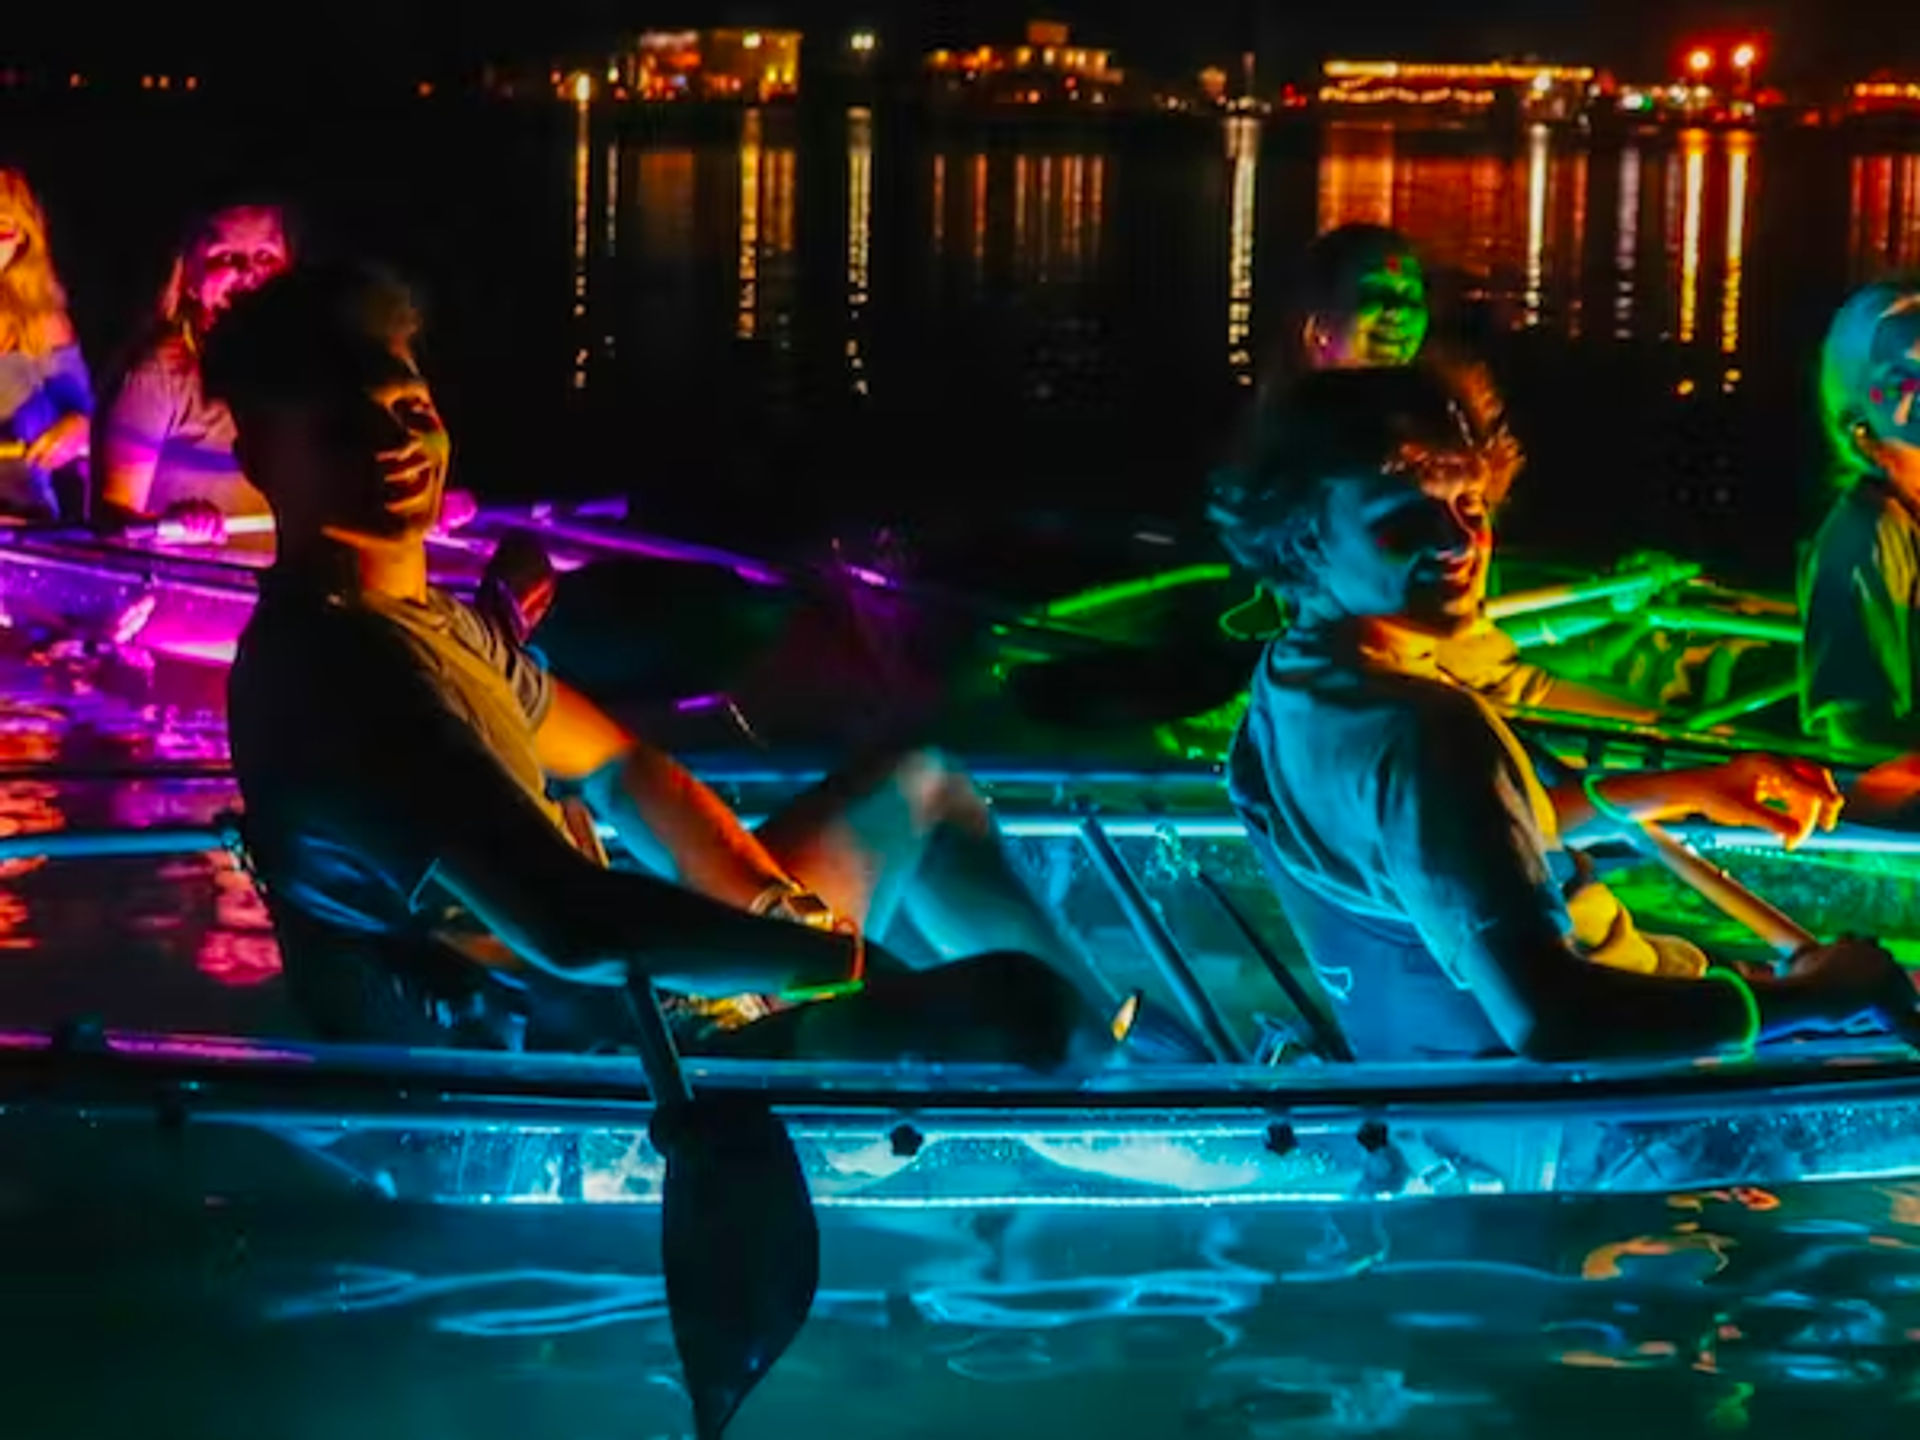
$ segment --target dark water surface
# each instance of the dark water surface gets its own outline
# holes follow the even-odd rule
[[[1808,371],[1827,314],[1854,281],[1920,260],[1920,155],[1821,131],[1652,135],[1600,141],[1559,129],[1471,134],[1229,120],[939,127],[914,111],[834,107],[666,118],[630,109],[431,100],[376,112],[352,104],[232,114],[189,96],[133,104],[73,100],[0,110],[0,159],[24,164],[52,204],[60,256],[90,350],[107,357],[151,290],[175,215],[193,196],[240,184],[275,187],[304,203],[318,244],[383,253],[423,281],[434,305],[434,371],[453,414],[465,480],[488,494],[631,494],[656,521],[719,534],[793,536],[910,518],[919,532],[990,546],[1042,515],[1092,538],[1151,514],[1192,517],[1194,493],[1271,340],[1296,255],[1316,230],[1352,218],[1394,222],[1424,244],[1437,272],[1445,327],[1495,360],[1534,460],[1509,520],[1508,542],[1598,561],[1644,546],[1695,554],[1733,578],[1784,585],[1796,536],[1818,508]]]

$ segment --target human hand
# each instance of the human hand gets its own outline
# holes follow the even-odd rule
[[[443,495],[439,519],[434,528],[437,534],[450,534],[470,524],[478,515],[479,507],[475,495],[463,489],[449,489]]]
[[[1797,954],[1782,984],[1788,989],[1800,992],[1823,1018],[1842,1025],[1867,1017],[1906,1037],[1920,1029],[1913,978],[1879,942],[1865,937],[1843,936],[1832,943],[1808,947]]]
[[[1845,803],[1829,770],[1810,762],[1752,753],[1718,766],[1675,773],[1676,802],[1722,826],[1765,829],[1781,837],[1787,848],[1795,848],[1817,830],[1832,831]]]
[[[189,500],[171,506],[162,514],[160,532],[163,539],[176,543],[208,545],[222,545],[228,537],[225,516],[213,505],[205,501]]]
[[[86,456],[90,447],[90,431],[87,416],[70,414],[62,417],[25,446],[23,456],[26,463],[44,472],[56,471]]]

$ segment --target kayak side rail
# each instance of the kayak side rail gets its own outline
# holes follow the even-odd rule
[[[237,837],[231,825],[165,825],[160,826],[51,831],[0,836],[0,861],[31,859],[88,859],[188,855],[229,847]],[[1230,813],[1177,815],[1150,811],[1114,811],[1099,816],[1099,828],[1109,839],[1148,839],[1170,836],[1186,840],[1235,840],[1245,838],[1245,824]],[[1920,835],[1843,826],[1833,832],[1816,833],[1802,843],[1795,854],[1855,853],[1920,856]],[[1787,854],[1779,837],[1770,832],[1683,823],[1670,826],[1671,832],[1696,846]],[[998,821],[1003,832],[1014,839],[1086,839],[1087,819],[1076,814],[1043,812],[1002,814]],[[79,782],[116,778],[141,778],[139,772],[88,772],[71,772],[62,778]],[[169,778],[217,782],[231,777],[220,771],[187,771]],[[751,827],[765,817],[748,813],[741,818]],[[602,838],[615,839],[612,828],[602,826]],[[1102,861],[1103,883],[1113,882]],[[0,771],[0,782],[12,778],[9,772]],[[1131,914],[1132,901],[1119,902]]]
[[[1411,1066],[1155,1066],[1104,1072],[1079,1085],[1004,1066],[724,1061],[686,1057],[686,1076],[702,1090],[748,1092],[793,1115],[930,1115],[992,1126],[1023,1118],[1211,1120],[1234,1116],[1326,1124],[1395,1119],[1426,1124],[1604,1113],[1609,1123],[1750,1113],[1809,1105],[1920,1104],[1920,1060],[1881,1041],[1827,1041],[1775,1059],[1547,1065],[1497,1060]],[[515,1118],[522,1123],[593,1123],[650,1109],[645,1075],[637,1060],[619,1057],[526,1056],[96,1031],[63,1033],[17,1031],[0,1034],[0,1107],[69,1108],[98,1113],[182,1106],[202,1120],[333,1114],[342,1120]]]

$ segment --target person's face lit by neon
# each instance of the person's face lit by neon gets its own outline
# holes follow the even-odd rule
[[[188,280],[191,297],[202,315],[210,319],[221,314],[241,295],[256,289],[288,268],[292,256],[281,213],[269,207],[244,207],[227,211],[215,217],[207,233],[190,257]]]
[[[1307,557],[1320,586],[1317,608],[1324,618],[1356,617],[1386,621],[1420,633],[1443,636],[1461,633],[1475,621],[1485,590],[1492,538],[1486,467],[1477,456],[1466,452],[1408,453],[1393,473],[1342,478],[1328,482]]]
[[[1356,271],[1339,307],[1308,317],[1306,337],[1308,356],[1315,369],[1403,366],[1412,362],[1425,342],[1430,320],[1424,271],[1416,255],[1395,251]]]
[[[1888,478],[1909,494],[1920,495],[1920,311],[1909,311],[1889,317],[1878,327],[1873,340],[1869,387],[1864,400],[1864,414],[1868,435],[1862,446],[1863,452]]]
[[[398,341],[386,346],[370,339],[355,361],[354,373],[340,376],[329,391],[298,403],[272,405],[243,436],[250,470],[258,465],[280,516],[283,541],[300,531],[320,531],[352,544],[418,541],[434,526],[440,514],[451,457],[450,435],[408,344]]]

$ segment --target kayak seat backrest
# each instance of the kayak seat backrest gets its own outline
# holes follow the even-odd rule
[[[218,824],[234,857],[265,902],[281,952],[283,979],[296,1013],[321,1041],[520,1050],[529,1006],[526,987],[510,974],[470,961],[445,945],[355,933],[320,919],[277,896],[254,865],[243,812],[222,813]]]

